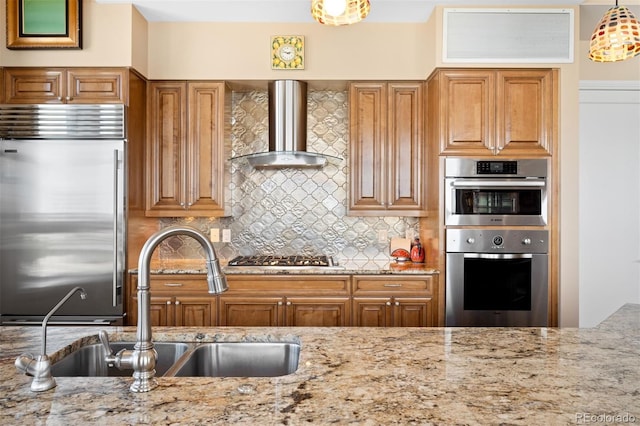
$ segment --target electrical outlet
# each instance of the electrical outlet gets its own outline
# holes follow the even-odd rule
[[[211,228],[210,231],[210,241],[213,242],[219,242],[220,240],[220,233],[218,228]]]
[[[379,230],[378,233],[378,242],[381,243],[386,243],[388,239],[388,235],[387,230]]]
[[[229,229],[223,229],[222,234],[222,241],[227,243],[231,242],[231,230]]]

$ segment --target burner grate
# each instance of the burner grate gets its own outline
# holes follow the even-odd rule
[[[332,259],[328,256],[321,255],[315,256],[304,256],[294,255],[286,256],[264,255],[257,255],[253,256],[237,256],[228,263],[229,266],[246,266],[269,267],[328,267],[333,266]]]

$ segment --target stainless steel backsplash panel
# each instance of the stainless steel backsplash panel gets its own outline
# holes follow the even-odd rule
[[[276,254],[288,255],[297,254],[309,255],[326,254],[339,261],[355,260],[389,260],[389,243],[378,243],[378,230],[386,230],[389,237],[404,237],[407,231],[418,234],[418,219],[403,217],[346,217],[347,202],[348,146],[349,133],[347,91],[321,91],[308,92],[308,151],[343,157],[343,161],[331,161],[321,170],[303,169],[256,170],[245,161],[231,161],[232,218],[195,218],[161,219],[161,227],[178,223],[191,225],[208,234],[210,228],[231,229],[231,243],[214,243],[220,257],[230,259],[237,255]],[[268,101],[267,90],[247,92],[234,92],[232,99],[232,119],[230,157],[268,150]],[[159,247],[161,259],[177,259],[199,257],[200,246],[187,238],[174,237]]]

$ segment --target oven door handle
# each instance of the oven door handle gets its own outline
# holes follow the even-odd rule
[[[489,259],[525,259],[532,258],[534,254],[528,253],[464,253],[464,258]]]
[[[497,187],[501,188],[506,187],[518,188],[527,187],[545,187],[546,183],[544,180],[523,180],[519,181],[481,180],[456,180],[451,183],[452,187],[456,188],[483,187]]]

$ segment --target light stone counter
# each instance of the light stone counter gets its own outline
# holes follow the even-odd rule
[[[0,327],[1,425],[21,425],[230,424],[472,424],[556,425],[586,423],[614,424],[632,420],[640,424],[640,305],[626,305],[595,329],[501,328],[212,328],[154,328],[155,340],[194,340],[197,332],[206,333],[205,340],[235,340],[247,337],[270,340],[300,339],[302,346],[299,368],[295,374],[273,378],[159,378],[159,387],[150,393],[136,394],[128,392],[131,378],[57,378],[58,387],[46,392],[33,394],[29,389],[30,378],[18,373],[13,364],[16,356],[25,351],[38,352],[40,345],[40,327]],[[49,330],[49,353],[57,358],[74,346],[96,340],[97,328],[54,327]],[[134,338],[133,327],[109,328],[112,340]],[[248,395],[237,392],[241,384],[252,384],[256,390]]]
[[[254,274],[325,274],[355,275],[370,274],[374,275],[387,274],[437,274],[438,270],[425,265],[409,262],[399,263],[392,261],[352,260],[341,262],[338,268],[289,268],[227,267],[227,260],[220,261],[226,275]],[[155,259],[150,263],[151,273],[156,274],[206,274],[205,259]],[[137,273],[137,269],[131,269],[130,273]]]

